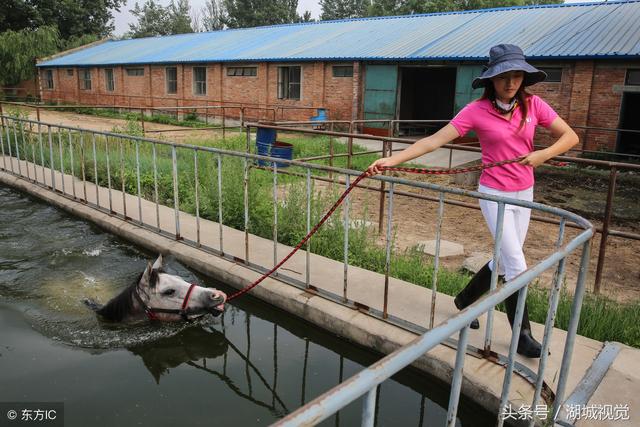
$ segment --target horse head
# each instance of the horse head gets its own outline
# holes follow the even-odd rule
[[[218,316],[224,309],[224,304],[227,297],[224,292],[215,289],[203,287],[188,283],[179,277],[165,272],[162,268],[163,264],[163,258],[161,254],[153,264],[149,263],[136,283],[131,285],[101,308],[91,300],[84,301],[99,314],[103,319],[114,322],[123,322],[137,320],[145,316],[151,320],[169,321],[192,320],[208,313]]]
[[[178,276],[165,273],[162,269],[163,259],[161,254],[154,264],[149,263],[136,286],[135,298],[150,319],[167,321],[190,320],[211,313],[218,316],[224,309],[224,303],[227,297],[223,292],[216,289],[207,288],[188,283]]]

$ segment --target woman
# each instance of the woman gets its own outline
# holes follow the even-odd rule
[[[523,157],[520,162],[482,170],[478,192],[530,201],[533,200],[534,168],[555,156],[562,154],[578,143],[578,136],[554,110],[540,98],[526,92],[525,87],[542,81],[546,78],[546,74],[527,63],[522,50],[515,45],[501,44],[491,48],[489,62],[485,70],[472,84],[473,89],[484,87],[484,94],[480,99],[470,103],[457,114],[452,121],[436,133],[420,140],[401,152],[390,157],[377,160],[367,170],[372,175],[381,172],[381,167],[392,167],[432,151],[472,130],[476,132],[482,151],[482,160],[485,164],[514,158]],[[530,220],[530,209],[508,205],[505,207],[502,243],[500,253],[499,272],[507,282],[528,269],[522,249]],[[461,310],[474,302],[489,290],[493,263],[489,262],[479,270],[454,300],[456,307]],[[527,309],[525,305],[517,352],[531,358],[540,357],[541,345],[532,337]],[[533,151],[533,141],[536,124],[549,129],[556,142],[545,149]],[[495,239],[497,211],[497,203],[479,199],[480,207],[492,235]],[[508,318],[512,327],[518,296],[516,292],[505,301]],[[477,319],[470,326],[475,329],[480,328]]]

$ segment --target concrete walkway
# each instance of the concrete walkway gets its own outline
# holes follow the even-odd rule
[[[410,332],[274,279],[270,278],[250,292],[255,296],[284,309],[338,335],[385,354],[413,340],[417,336]],[[182,263],[235,287],[245,287],[261,276],[238,261],[234,263],[134,225],[7,173],[0,171],[0,182],[37,196],[78,216],[94,222],[111,232],[152,250],[173,253]],[[640,425],[640,379],[638,374],[640,351],[624,346],[624,350],[605,376],[601,386],[589,402],[629,405],[631,421],[613,421],[579,425]],[[503,365],[470,354],[465,360],[463,392],[490,410],[497,412],[504,374]],[[391,278],[389,285],[389,314],[426,327],[430,314],[431,290]],[[356,267],[348,266],[348,299],[382,310],[384,290],[384,276]],[[310,260],[310,284],[341,296],[344,284],[344,264],[312,254]],[[604,345],[600,341],[577,336],[567,388],[567,396],[576,387]],[[156,227],[156,204],[146,200],[138,201],[137,197],[111,190],[112,211],[122,214],[126,205],[127,216],[137,220],[141,208],[143,223]],[[449,383],[455,361],[455,351],[447,345],[439,345],[414,364]],[[551,350],[544,381],[552,390],[556,388],[566,333],[556,328],[552,335]],[[270,240],[250,235],[248,257],[251,262],[268,268],[274,265],[274,243]],[[511,328],[504,314],[495,312],[492,351],[507,355]],[[223,252],[241,259],[246,259],[244,232],[223,226]],[[514,375],[511,384],[510,400],[515,407],[531,404],[534,389],[531,383],[519,375]],[[281,273],[305,282],[306,252],[300,251],[281,268]],[[219,250],[220,224],[200,219],[200,242]],[[457,312],[450,296],[438,293],[434,324],[445,321]],[[74,190],[79,198],[85,197],[85,185],[77,179],[55,172],[56,189],[60,190],[63,177],[67,196]],[[196,217],[180,212],[180,235],[193,241],[197,240]],[[28,169],[31,178],[50,186],[51,171],[22,161],[20,165],[23,176]],[[175,212],[173,208],[160,205],[160,226],[167,233],[175,234]],[[478,348],[483,348],[484,332],[482,328],[470,333],[469,344]],[[109,209],[109,190],[99,187],[99,206]],[[96,186],[86,182],[87,201],[96,205]],[[517,357],[519,362],[537,373],[538,360]],[[18,170],[17,160],[6,157],[0,160],[0,167],[6,164],[8,169]],[[284,257],[292,248],[277,244],[277,259]],[[533,335],[540,340],[543,334],[543,325],[533,324]],[[487,325],[484,316],[479,320],[482,326]]]

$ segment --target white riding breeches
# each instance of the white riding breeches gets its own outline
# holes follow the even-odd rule
[[[524,244],[530,221],[531,209],[507,204],[505,208],[501,246],[499,257],[499,274],[505,276],[505,280],[509,281],[527,269],[527,265],[522,248]],[[498,203],[480,199],[479,202],[482,213],[495,241],[498,207]],[[527,189],[513,192],[503,191],[480,185],[477,192],[529,201],[533,201],[533,186]],[[493,260],[488,267],[493,271]]]

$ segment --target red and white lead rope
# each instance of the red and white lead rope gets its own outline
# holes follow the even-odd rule
[[[354,181],[343,193],[329,210],[305,237],[294,247],[292,251],[270,270],[253,283],[229,296],[226,301],[230,301],[248,292],[259,284],[277,270],[297,252],[326,221],[335,211],[349,194],[358,184],[361,181],[368,176],[367,172],[362,172]],[[381,167],[380,171],[391,171],[404,172],[418,174],[445,175],[463,173],[491,168],[521,161],[523,157],[513,159],[463,168],[441,169],[416,168],[396,167]],[[556,166],[564,166],[567,164],[553,161],[547,162]]]

